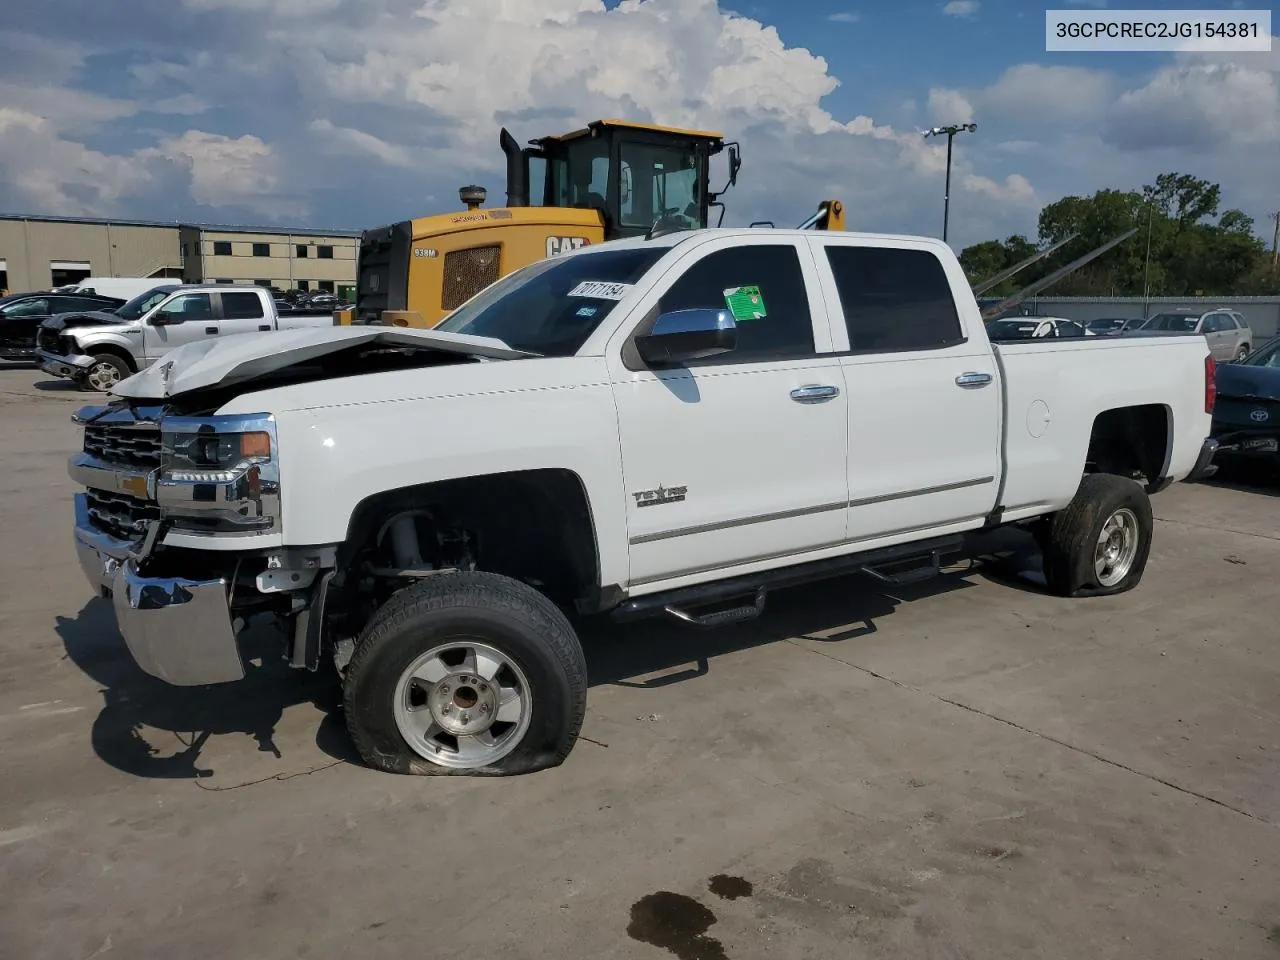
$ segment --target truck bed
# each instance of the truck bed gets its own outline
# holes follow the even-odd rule
[[[1209,430],[1210,416],[1204,409],[1201,391],[1187,390],[1188,384],[1203,383],[1209,351],[1202,337],[1138,338],[1084,337],[1072,339],[1014,341],[992,344],[1006,389],[1003,422],[1005,459],[1000,502],[1010,520],[1066,505],[1075,493],[1080,477],[1061,465],[1085,461],[1096,419],[1109,409],[1135,405],[1146,408],[1154,431],[1163,423],[1166,460],[1160,475],[1176,481],[1190,473]],[[1170,398],[1182,406],[1186,409],[1170,409]],[[1174,424],[1175,436],[1168,436],[1169,423]]]

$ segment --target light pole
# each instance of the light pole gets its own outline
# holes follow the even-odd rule
[[[925,138],[946,134],[947,139],[946,184],[944,198],[944,223],[942,240],[946,242],[948,234],[949,214],[949,199],[951,175],[952,151],[953,140],[959,132],[975,132],[977,128],[976,123],[966,123],[932,128],[924,133]]]

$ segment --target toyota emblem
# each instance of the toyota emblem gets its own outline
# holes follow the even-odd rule
[[[1252,411],[1250,415],[1252,420],[1259,423],[1269,421],[1269,412],[1265,409],[1258,408]]]

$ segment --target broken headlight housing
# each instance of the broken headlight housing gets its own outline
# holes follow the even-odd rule
[[[279,527],[279,464],[275,420],[267,413],[196,418],[166,417],[161,421],[162,443],[161,467],[157,484],[157,497],[165,517],[176,529],[214,534],[271,532]]]

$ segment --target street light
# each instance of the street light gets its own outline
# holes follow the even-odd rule
[[[947,126],[935,127],[924,133],[925,139],[934,136],[947,135],[946,185],[944,199],[944,224],[942,240],[946,242],[948,233],[949,211],[949,200],[951,173],[952,151],[952,143],[956,135],[960,132],[975,132],[978,124],[972,123],[956,124]]]

